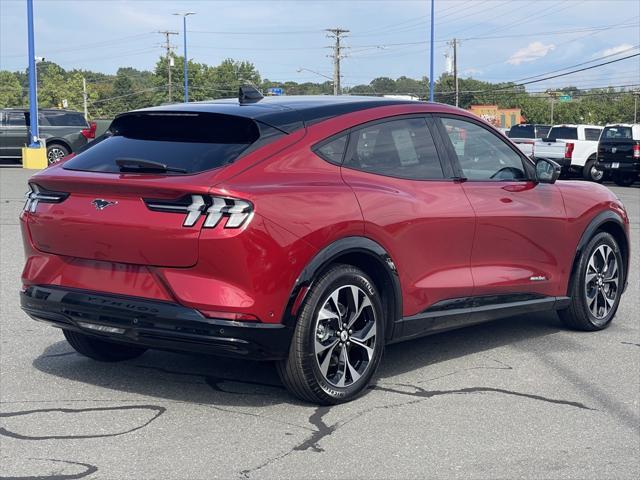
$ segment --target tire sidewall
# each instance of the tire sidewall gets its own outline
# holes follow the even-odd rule
[[[578,295],[580,306],[585,318],[597,329],[606,328],[612,321],[617,311],[621,299],[622,289],[625,279],[626,272],[624,270],[624,266],[620,249],[613,236],[605,232],[601,232],[593,237],[586,247],[580,261],[580,267],[577,272],[578,276],[576,284],[577,291],[574,291],[574,295]],[[587,301],[585,297],[586,271],[588,266],[589,260],[596,249],[602,245],[607,245],[612,248],[615,255],[618,266],[619,274],[618,290],[614,304],[608,314],[604,318],[600,319],[596,318],[588,307]]]
[[[329,401],[336,403],[353,399],[364,391],[378,367],[384,351],[384,338],[385,326],[380,296],[374,284],[367,275],[353,267],[343,266],[335,269],[319,283],[309,299],[302,315],[305,315],[303,332],[306,355],[303,362],[305,369],[310,368],[317,384]],[[346,387],[336,387],[326,380],[320,370],[315,357],[315,332],[317,315],[331,293],[343,285],[355,285],[361,288],[369,298],[372,304],[376,318],[376,339],[373,357],[364,375],[354,383]]]

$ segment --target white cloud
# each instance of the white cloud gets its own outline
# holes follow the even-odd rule
[[[620,53],[624,51],[627,51],[633,48],[633,45],[626,43],[624,43],[617,46],[606,49],[596,55],[593,56],[595,57],[599,57],[613,55]]]
[[[507,63],[514,65],[518,65],[524,62],[532,62],[547,55],[551,51],[555,49],[555,44],[549,44],[546,45],[539,41],[530,43],[527,47],[518,50],[508,59]]]

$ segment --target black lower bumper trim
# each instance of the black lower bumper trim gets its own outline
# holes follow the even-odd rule
[[[134,344],[150,348],[203,353],[262,360],[278,360],[287,356],[293,331],[284,325],[253,322],[244,322],[207,318],[196,310],[173,303],[157,301],[49,286],[31,286],[21,293],[21,308],[35,320],[43,321],[59,327],[110,340]]]

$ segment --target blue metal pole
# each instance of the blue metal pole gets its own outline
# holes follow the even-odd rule
[[[184,15],[183,20],[183,28],[184,50],[184,102],[188,103],[189,99],[188,84],[188,68],[187,45],[187,30],[186,25],[187,21],[187,17],[188,16]]]
[[[432,103],[434,100],[434,1],[436,0],[431,0],[431,16],[430,49],[430,64],[429,87],[429,99]]]
[[[36,66],[35,55],[34,31],[33,10],[33,0],[27,0],[28,39],[29,71],[29,92],[30,114],[30,126],[29,147],[36,148],[40,146],[38,140],[39,136],[38,119],[37,86]]]

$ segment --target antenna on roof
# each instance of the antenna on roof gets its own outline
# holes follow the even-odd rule
[[[249,85],[241,85],[239,88],[239,94],[238,98],[240,105],[245,104],[254,103],[259,101],[264,98],[260,91],[253,86]]]

